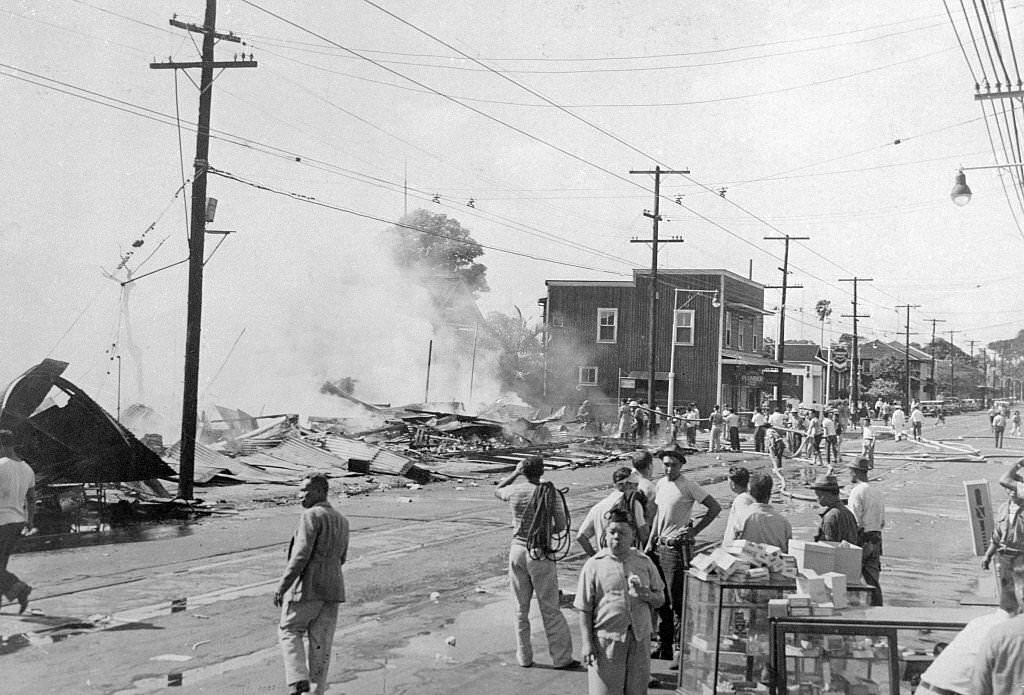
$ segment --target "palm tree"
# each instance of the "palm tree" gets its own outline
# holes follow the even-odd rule
[[[831,301],[826,299],[819,299],[815,306],[815,312],[821,325],[821,337],[820,346],[824,341],[824,322],[832,314]]]

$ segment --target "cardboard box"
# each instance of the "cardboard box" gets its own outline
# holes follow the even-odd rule
[[[708,554],[697,554],[691,561],[691,568],[697,570],[704,572],[713,572],[715,567],[715,563],[712,557]]]
[[[849,584],[862,584],[861,574],[862,564],[862,548],[844,541],[840,543],[830,542],[823,542],[834,549],[834,565],[831,571],[840,572],[847,575]]]
[[[828,602],[829,598],[824,579],[812,570],[804,570],[796,578],[797,589],[798,593],[808,595],[812,604]]]
[[[808,541],[794,540],[790,541],[789,552],[795,559],[799,570],[811,569],[821,573],[835,571],[835,548],[830,544]]]
[[[759,567],[754,567],[747,570],[746,575],[748,580],[753,581],[769,581],[769,571],[767,568]]]
[[[836,609],[842,609],[848,607],[849,604],[847,594],[847,575],[837,572],[831,572],[822,575],[832,603]]]
[[[768,603],[768,614],[769,618],[776,617],[783,618],[789,615],[790,602],[786,599],[770,599]]]

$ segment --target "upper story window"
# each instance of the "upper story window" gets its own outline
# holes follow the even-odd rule
[[[752,326],[752,342],[751,349],[756,352],[761,351],[763,347],[760,334],[759,335],[758,321],[755,321]]]
[[[737,326],[737,339],[738,343],[737,345],[738,349],[742,351],[744,349],[745,339],[745,328],[744,321],[740,319]]]
[[[598,320],[597,343],[615,343],[617,340],[618,316],[618,308],[597,308]]]
[[[733,347],[732,314],[726,311],[724,320],[725,326],[725,347]]]
[[[673,330],[674,342],[678,345],[687,345],[692,346],[694,343],[694,319],[695,311],[691,309],[674,310]]]

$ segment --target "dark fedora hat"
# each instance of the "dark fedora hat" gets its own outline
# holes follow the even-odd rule
[[[811,490],[821,490],[830,491],[838,493],[841,490],[835,475],[819,474],[809,486]]]

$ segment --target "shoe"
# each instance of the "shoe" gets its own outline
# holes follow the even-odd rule
[[[553,667],[557,670],[575,670],[581,667],[581,661],[573,659],[565,664]]]
[[[309,680],[301,680],[289,685],[290,689],[289,695],[299,695],[302,693],[307,693],[311,690]]]
[[[29,586],[22,584],[22,588],[18,592],[13,598],[16,598],[19,604],[19,614],[23,614],[27,609],[29,602],[29,595],[32,589]]]
[[[534,666],[534,662],[530,662],[525,664],[518,664],[523,668],[530,668]]]
[[[671,661],[673,658],[671,652],[659,648],[654,650],[651,654],[651,659]]]

